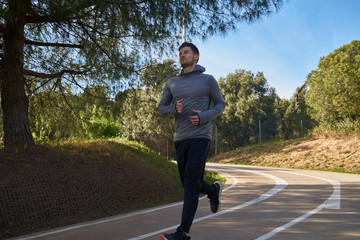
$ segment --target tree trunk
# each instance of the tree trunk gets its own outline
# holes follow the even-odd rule
[[[28,99],[25,92],[25,84],[23,75],[24,59],[23,51],[24,47],[24,19],[18,18],[12,23],[7,23],[6,27],[8,32],[4,35],[4,39],[0,72],[1,103],[3,112],[4,144],[6,148],[18,147],[19,146],[33,145],[34,141],[30,132],[28,116]]]

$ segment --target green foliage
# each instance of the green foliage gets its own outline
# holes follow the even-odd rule
[[[360,136],[360,120],[355,120],[351,118],[345,118],[344,120],[334,121],[322,122],[317,126],[314,128],[313,132],[313,136],[318,137],[318,136],[325,137],[332,137],[337,138],[353,136]]]
[[[87,121],[82,121],[82,125],[84,137],[92,139],[105,138],[109,138],[116,137],[120,136],[121,130],[122,127],[120,122],[118,121],[114,121],[111,113],[110,110],[103,110],[102,108],[98,108],[94,105],[92,114],[89,120]],[[84,114],[84,112],[80,112],[80,116]]]
[[[83,138],[92,139],[114,137],[120,136],[131,139],[167,139],[170,143],[170,156],[173,150],[174,119],[160,117],[157,109],[165,81],[169,78],[178,74],[180,69],[176,66],[173,60],[167,60],[160,63],[152,60],[142,71],[139,81],[139,89],[128,89],[117,94],[114,102],[108,98],[109,92],[104,86],[95,86],[86,88],[83,94],[74,95],[67,93],[48,91],[44,91],[32,97],[30,103],[30,110],[29,114],[34,138],[39,143],[69,138]],[[266,80],[262,73],[253,74],[249,71],[237,70],[234,74],[230,74],[225,78],[219,79],[219,85],[227,105],[224,113],[214,121],[218,127],[218,140],[219,151],[226,151],[240,146],[259,141],[259,119],[262,125],[262,141],[268,141],[278,137],[283,138],[300,137],[300,119],[304,124],[304,134],[312,125],[305,126],[310,118],[307,116],[303,90],[298,93],[290,100],[280,99],[276,94],[274,89],[269,88]]]
[[[177,66],[174,60],[165,60],[162,62],[158,62],[154,60],[151,60],[150,62],[146,64],[145,68],[142,71],[139,79],[140,83],[141,86],[146,88],[149,89],[156,89],[157,93],[158,91],[162,92],[165,82],[170,78],[175,76],[179,74],[180,70]]]
[[[37,121],[35,122],[34,123],[35,127],[35,131],[32,132],[32,135],[34,140],[36,144],[46,144],[50,143],[50,137],[49,137],[51,134],[50,130],[46,123],[43,126],[42,121]]]
[[[85,89],[84,93],[77,96],[70,93],[64,93],[48,91],[49,92],[42,92],[32,97],[29,104],[29,119],[33,137],[37,143],[47,143],[50,141],[57,141],[62,139],[75,138],[86,138],[90,139],[115,137],[120,135],[122,126],[119,117],[115,118],[113,112],[113,102],[108,99],[108,92],[104,87],[98,86]]]
[[[154,0],[144,1],[131,0],[127,1],[58,1],[40,0],[30,2],[25,8],[22,2],[15,4],[5,3],[1,5],[0,16],[2,22],[7,22],[21,14],[25,14],[27,22],[25,22],[24,35],[27,39],[38,43],[25,42],[24,53],[25,68],[43,73],[62,73],[55,77],[40,76],[38,73],[35,78],[28,79],[29,83],[36,83],[36,88],[45,85],[70,85],[74,88],[83,87],[90,84],[114,86],[121,89],[131,86],[136,79],[133,74],[141,68],[141,63],[145,58],[152,57],[156,51],[158,56],[175,49],[179,43],[175,37],[182,23],[186,23],[187,33],[190,37],[206,39],[218,33],[223,34],[236,28],[236,23],[245,22],[251,23],[280,9],[284,0],[265,0],[260,3],[227,0],[223,1],[158,1]],[[58,81],[59,76],[63,82]],[[40,20],[38,16],[42,16]]]
[[[309,115],[307,110],[308,108],[305,102],[305,92],[304,88],[298,88],[295,93],[293,97],[289,100],[285,99],[276,98],[276,102],[275,111],[277,116],[278,132],[278,137],[282,139],[287,139],[299,137],[304,137],[309,131],[313,129],[315,123]]]
[[[75,97],[69,94],[63,94],[59,92],[44,91],[31,97],[29,101],[29,121],[33,137],[36,143],[46,143],[51,140],[66,138],[72,136],[77,135],[78,129],[77,118],[73,110],[69,106],[68,104],[73,104],[75,100]]]
[[[348,44],[341,47],[328,55],[328,56],[321,58],[317,69],[311,72],[308,76],[307,82],[309,89],[306,93],[306,102],[309,106],[311,110],[310,113],[313,118],[319,122],[323,122],[343,119],[347,118],[358,119],[360,118],[360,66],[360,40],[356,40]]]
[[[205,171],[204,178],[205,181],[209,183],[214,183],[214,182],[219,180],[220,181],[225,185],[226,182],[226,178],[225,177],[221,177],[217,172],[208,171]]]
[[[262,136],[268,140],[274,138],[277,132],[276,119],[274,110],[275,92],[268,87],[266,79],[261,72],[260,72],[255,75],[249,71],[241,70],[236,70],[235,73],[228,74],[226,78],[219,78],[219,87],[223,95],[227,105],[223,114],[216,120],[219,130],[219,137],[228,148],[233,149],[239,146],[258,141],[259,131],[259,119],[262,123]]]
[[[144,138],[163,138],[172,141],[173,137],[174,119],[160,117],[158,113],[158,104],[161,98],[163,87],[167,79],[176,75],[179,73],[180,69],[175,65],[173,60],[170,60],[159,63],[153,61],[143,70],[140,79],[140,84],[147,89],[132,89],[119,93],[116,98],[116,105],[121,105],[119,108],[121,109],[123,126],[122,136],[133,139]]]
[[[30,134],[25,138],[19,138],[15,133],[16,129],[23,129],[26,133],[30,132],[27,117],[28,108],[24,89],[30,96],[43,91],[47,92],[54,91],[63,94],[67,91],[79,92],[88,86],[100,85],[109,87],[115,92],[133,85],[144,61],[155,56],[161,56],[173,50],[179,43],[175,37],[181,25],[186,25],[188,35],[194,38],[205,39],[218,33],[223,34],[236,28],[236,24],[243,22],[251,23],[280,9],[283,0],[244,1],[220,0],[206,1],[159,1],[155,0],[141,1],[114,1],[110,0],[96,1],[67,1],[51,0],[23,1],[2,1],[0,5],[0,13],[2,45],[0,76],[9,76],[0,80],[9,83],[7,87],[1,88],[6,84],[0,84],[2,96],[22,96],[16,100],[9,100],[3,105],[6,110],[4,114],[11,115],[15,112],[22,116],[4,116],[4,120],[17,118],[21,121],[13,121],[16,126],[4,123],[7,128],[5,140],[7,146],[19,144],[34,144]]]

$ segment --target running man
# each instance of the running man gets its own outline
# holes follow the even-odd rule
[[[212,131],[211,124],[211,120],[217,117],[224,111],[225,105],[224,99],[220,92],[217,81],[212,75],[204,74],[205,68],[197,64],[199,57],[199,52],[197,47],[193,43],[184,42],[179,48],[179,59],[182,69],[180,75],[172,78],[167,81],[164,88],[162,97],[158,107],[160,116],[175,116],[175,130],[174,137],[179,174],[184,188],[184,201],[180,226],[175,233],[161,235],[161,240],[182,240],[190,239],[189,233],[198,205],[198,201],[199,193],[207,194],[210,201],[210,209],[214,214],[220,209],[222,186],[221,182],[217,181],[213,184],[209,184],[203,180],[207,155],[209,151]],[[211,100],[215,104],[210,107]]]

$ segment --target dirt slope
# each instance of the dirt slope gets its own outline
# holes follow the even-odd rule
[[[324,170],[328,170],[341,171],[353,173],[360,173],[360,141],[359,137],[350,137],[348,138],[327,138],[305,139],[301,139],[267,143],[243,147],[231,152],[218,155],[209,160],[213,162],[268,166],[290,168],[298,168]]]

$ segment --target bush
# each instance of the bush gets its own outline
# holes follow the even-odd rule
[[[314,137],[318,136],[319,137],[335,137],[358,136],[360,135],[360,120],[355,120],[351,118],[345,118],[345,119],[338,121],[331,121],[320,123],[320,125],[314,128],[313,135]]]
[[[84,131],[85,138],[95,139],[102,138],[108,138],[117,137],[119,136],[121,132],[122,126],[119,120],[118,121],[114,121],[112,115],[109,110],[107,111],[104,110],[95,106],[91,117],[89,121],[83,121],[82,123],[82,127]]]

